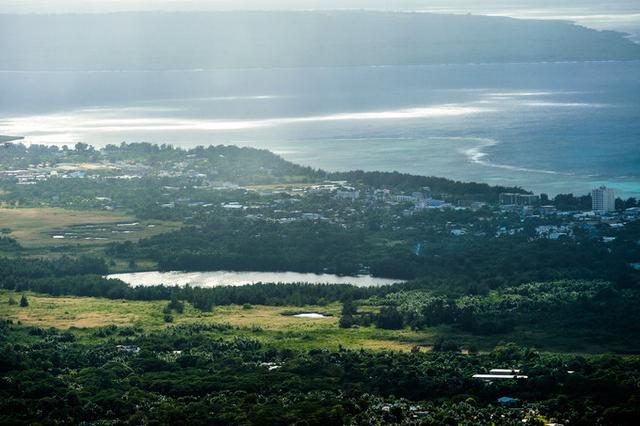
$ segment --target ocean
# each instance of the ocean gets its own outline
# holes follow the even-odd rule
[[[231,144],[268,149],[294,162],[328,170],[387,170],[520,187],[552,195],[563,193],[583,194],[602,184],[615,188],[619,197],[640,196],[640,62],[612,62],[483,64],[326,68],[240,69],[217,70],[65,72],[0,72],[0,135],[25,136],[25,143],[72,145],[80,141],[98,146],[143,141],[187,147],[214,144]]]

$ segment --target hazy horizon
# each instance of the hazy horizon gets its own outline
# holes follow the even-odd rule
[[[398,0],[391,2],[384,0],[247,0],[240,1],[222,0],[99,0],[4,0],[0,6],[0,13],[9,14],[91,13],[103,13],[135,11],[161,11],[166,12],[189,11],[256,10],[327,10],[350,9],[393,11],[405,11],[464,14],[468,13],[481,15],[504,16],[526,19],[556,19],[572,21],[591,28],[602,30],[613,30],[630,33],[636,42],[640,40],[640,2],[629,0],[616,0],[605,3],[588,0],[577,0],[565,2],[560,6],[555,1],[539,0],[505,1],[495,0],[484,2],[469,0]]]

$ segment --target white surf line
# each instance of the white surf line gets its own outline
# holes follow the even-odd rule
[[[539,101],[537,102],[534,101],[530,102],[525,102],[521,105],[532,107],[549,107],[572,108],[604,108],[608,106],[607,104],[595,103],[568,102],[547,102]]]
[[[536,169],[497,163],[491,162],[487,160],[488,155],[483,149],[500,144],[497,140],[489,138],[459,137],[443,138],[443,139],[464,140],[477,142],[476,146],[471,148],[458,150],[463,153],[471,163],[489,167],[522,172],[548,174],[555,175],[574,176],[575,174],[542,169]]]

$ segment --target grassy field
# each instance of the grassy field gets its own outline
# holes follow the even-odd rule
[[[9,297],[19,301],[21,295],[0,289],[0,318],[10,319],[25,326],[71,330],[81,339],[85,338],[87,342],[96,341],[93,332],[96,328],[110,325],[139,327],[147,331],[155,331],[180,324],[227,324],[234,327],[233,334],[225,333],[224,337],[232,338],[238,336],[249,337],[284,348],[299,349],[323,348],[336,349],[340,346],[351,349],[399,350],[408,351],[417,345],[423,350],[429,350],[437,337],[455,342],[464,350],[471,347],[481,351],[490,350],[497,345],[508,342],[514,342],[546,351],[591,354],[611,352],[626,353],[638,353],[635,342],[625,342],[614,336],[595,335],[576,331],[569,333],[564,330],[544,330],[529,328],[519,328],[508,334],[481,336],[463,332],[449,326],[434,327],[424,330],[384,330],[373,327],[343,329],[338,327],[341,305],[337,303],[326,306],[291,307],[255,306],[248,309],[236,305],[215,307],[213,312],[200,312],[187,303],[183,314],[173,314],[174,323],[165,323],[163,311],[167,301],[141,301],[115,300],[85,297],[57,297],[28,293],[29,306],[25,308],[8,304]],[[319,319],[297,318],[287,314],[292,312],[318,312],[329,316]]]
[[[154,235],[176,229],[181,225],[179,223],[158,221],[140,222],[144,230],[140,232],[133,232],[129,234],[121,233],[112,233],[109,239],[104,240],[68,239],[54,239],[51,233],[62,232],[71,227],[86,225],[96,225],[115,226],[119,223],[135,221],[133,217],[119,213],[96,211],[78,211],[55,208],[0,208],[0,228],[8,228],[12,230],[10,236],[18,240],[20,244],[29,249],[56,246],[99,245],[114,241],[133,240]]]
[[[346,330],[338,327],[340,305],[297,307],[252,306],[250,310],[239,306],[216,307],[211,313],[203,313],[186,304],[184,314],[173,314],[174,322],[170,324],[164,322],[163,308],[168,303],[164,301],[154,302],[115,300],[79,297],[55,297],[27,293],[29,306],[24,308],[6,303],[10,297],[20,301],[20,294],[2,290],[0,294],[0,318],[10,319],[23,325],[45,328],[72,329],[81,338],[86,337],[87,341],[94,340],[92,329],[109,325],[141,327],[148,331],[158,330],[178,324],[212,323],[227,324],[237,327],[233,336],[245,336],[287,348],[323,348],[336,349],[340,346],[353,349],[365,348],[409,351],[415,344],[428,344],[436,335],[432,332],[378,330],[373,327]],[[308,319],[282,315],[292,311],[303,312],[320,312],[331,316],[319,319]]]

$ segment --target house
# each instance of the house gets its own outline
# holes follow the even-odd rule
[[[392,201],[399,202],[399,203],[410,202],[415,202],[416,200],[413,196],[409,195],[395,195],[391,197]]]
[[[244,207],[243,205],[238,202],[230,202],[228,203],[223,203],[222,206],[224,209],[231,210],[243,209]]]
[[[449,206],[444,200],[439,200],[430,198],[426,198],[415,203],[415,208],[418,209],[426,209],[439,208]]]
[[[517,369],[491,369],[489,374],[475,374],[471,377],[488,381],[506,379],[527,379],[529,376],[519,374],[521,371]]]
[[[522,402],[518,399],[505,396],[504,396],[497,399],[497,402],[500,406],[510,408],[515,408],[520,406]]]
[[[138,346],[132,345],[118,345],[117,344],[116,349],[120,351],[125,351],[131,353],[136,353],[140,352],[140,348]]]
[[[350,189],[352,190],[338,190],[336,193],[336,198],[341,199],[345,199],[349,200],[354,201],[360,197],[360,192],[356,190]]]
[[[567,226],[563,225],[558,226],[556,225],[542,225],[535,228],[536,233],[539,238],[546,238],[552,240],[557,240],[562,237],[572,237],[573,233],[571,229]]]
[[[260,365],[258,366],[267,368],[268,371],[271,371],[282,368],[282,364],[277,363],[273,362],[262,362],[258,364]]]
[[[558,213],[556,207],[552,205],[544,205],[540,207],[539,210],[541,214],[546,216],[550,215],[554,215]]]
[[[301,218],[305,220],[310,220],[314,221],[321,220],[323,216],[317,213],[302,213]]]
[[[518,369],[490,369],[490,373],[495,374],[515,374],[520,373],[520,370]]]
[[[499,196],[499,204],[504,206],[508,205],[519,206],[532,205],[539,201],[539,196],[530,194],[510,193],[500,193]]]
[[[475,374],[471,377],[475,378],[487,380],[489,381],[497,379],[526,379],[529,377],[525,375],[505,374]]]
[[[630,219],[635,219],[640,218],[640,207],[633,207],[625,209],[624,213],[625,217],[629,218]]]

